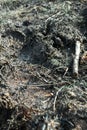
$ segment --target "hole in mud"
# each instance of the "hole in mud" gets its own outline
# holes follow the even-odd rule
[[[23,22],[23,26],[28,26],[32,23],[27,20],[26,20],[24,21]]]
[[[6,34],[11,36],[15,39],[17,39],[22,42],[25,40],[25,36],[22,32],[15,30],[16,31],[12,30],[8,30],[7,29]]]
[[[24,46],[23,47],[20,53],[20,58],[25,61],[29,61],[32,62],[32,58],[29,57],[33,57],[31,55],[30,47],[27,45],[26,45]]]
[[[63,47],[64,46],[62,40],[58,37],[55,36],[51,39],[55,42],[53,42],[53,47],[58,49],[59,47]]]
[[[23,46],[22,50],[20,52],[20,56],[19,57],[20,59],[28,62],[28,63],[39,64],[44,64],[45,63],[47,59],[46,52],[46,48],[43,44],[39,43],[36,43],[34,40],[34,43],[30,44],[32,43],[28,43],[28,45]]]

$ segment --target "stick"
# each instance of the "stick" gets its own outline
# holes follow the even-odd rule
[[[80,41],[76,41],[75,46],[75,56],[73,62],[73,76],[76,77],[78,76],[78,70],[79,62],[80,52],[80,48],[81,42]]]
[[[59,94],[65,86],[64,86],[60,88],[56,93],[53,104],[53,110],[55,113],[56,109],[56,102]]]
[[[53,85],[54,87],[55,85],[62,86],[67,85],[71,85],[71,83],[69,82],[65,82],[67,81],[63,82],[55,83],[43,84],[45,83],[41,84],[37,84],[25,85],[25,87],[40,87],[49,86]],[[57,87],[55,87],[55,88],[56,88]]]

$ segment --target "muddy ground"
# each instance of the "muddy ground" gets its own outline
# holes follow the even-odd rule
[[[67,0],[69,1],[63,0],[24,0],[26,1],[21,0],[17,1],[18,0],[0,0],[0,130],[87,130],[87,0]],[[79,74],[77,78],[73,77],[72,69],[75,47],[75,43],[77,40],[81,41],[81,50],[79,64]]]

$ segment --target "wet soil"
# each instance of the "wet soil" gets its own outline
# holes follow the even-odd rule
[[[30,1],[26,0],[25,1],[19,0],[20,1],[14,0],[15,1],[6,0],[4,1],[0,0],[0,116],[0,130],[87,130],[87,1],[82,1],[78,0],[74,1],[56,0],[34,0]],[[74,56],[75,44],[77,40],[81,41],[81,49],[79,65],[79,74],[77,78],[74,78],[72,72],[72,64]]]

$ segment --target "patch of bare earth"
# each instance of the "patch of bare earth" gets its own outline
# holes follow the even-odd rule
[[[71,1],[57,0],[53,1],[47,0],[42,1],[38,0],[34,0],[30,1],[26,0],[25,1],[19,0],[10,1],[4,0],[5,1],[0,0],[0,130],[87,130],[87,62],[87,12],[87,1]],[[74,78],[72,72],[73,66],[72,62],[75,56],[75,44],[77,40],[81,41],[80,55],[79,64],[79,73],[77,79]]]

